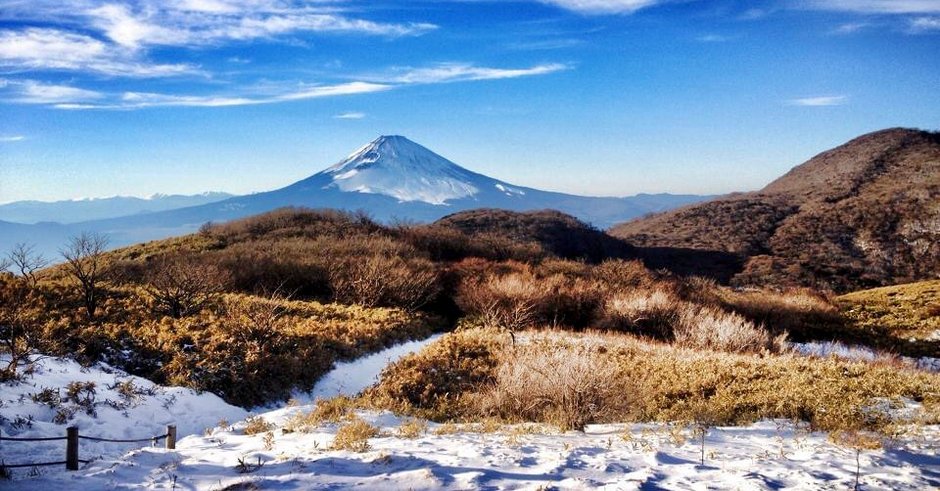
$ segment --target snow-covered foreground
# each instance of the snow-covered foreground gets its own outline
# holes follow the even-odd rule
[[[370,439],[371,450],[361,453],[328,450],[338,425],[325,425],[311,433],[275,433],[267,449],[263,435],[243,436],[242,425],[207,436],[192,436],[181,441],[177,451],[146,448],[132,452],[119,462],[96,462],[75,473],[60,473],[17,482],[23,489],[42,489],[57,486],[69,489],[155,488],[202,489],[333,489],[351,487],[366,489],[677,489],[850,489],[854,483],[855,452],[830,443],[825,434],[810,433],[787,422],[761,422],[747,427],[712,428],[705,439],[705,465],[700,464],[700,445],[687,431],[662,425],[594,425],[583,432],[554,433],[545,427],[507,426],[488,434],[467,426],[452,434],[436,434],[442,427],[431,423],[426,433],[414,440],[397,436],[400,419],[388,413],[364,412],[359,415],[382,430],[384,435]],[[940,486],[940,427],[927,427],[900,443],[889,443],[882,450],[864,451],[861,456],[862,489],[931,489]],[[270,422],[283,423],[292,413],[310,408],[298,407],[271,412],[263,416]],[[238,473],[239,462],[263,466],[249,473]]]
[[[80,435],[116,439],[132,439],[145,438],[165,434],[167,424],[176,424],[179,437],[202,433],[205,429],[216,426],[220,420],[237,421],[246,418],[247,411],[228,404],[214,394],[197,392],[187,388],[158,386],[145,379],[132,376],[103,364],[85,368],[72,360],[57,358],[43,358],[36,365],[35,373],[19,382],[0,385],[0,425],[4,436],[28,438],[65,436],[67,426],[78,426]],[[65,442],[6,442],[0,443],[0,459],[8,465],[63,461],[65,457]],[[141,444],[126,444],[106,443],[82,440],[79,455],[81,459],[115,459]],[[74,398],[68,396],[68,385],[74,382],[85,384],[95,392],[83,391]],[[60,472],[59,466],[44,468],[43,472]],[[20,477],[30,469],[19,469],[15,475]],[[75,399],[86,400],[84,404],[75,403]]]
[[[340,364],[309,393],[296,395],[301,405],[270,410],[259,415],[274,426],[272,432],[245,436],[245,421],[204,433],[223,418],[234,423],[247,414],[209,394],[199,395],[185,389],[154,387],[151,383],[99,367],[83,370],[70,361],[48,360],[29,383],[2,388],[5,435],[15,414],[34,414],[33,428],[20,430],[22,436],[60,436],[65,427],[51,423],[51,410],[32,401],[29,395],[45,387],[63,387],[71,381],[96,381],[98,401],[122,397],[107,386],[123,379],[154,391],[126,410],[127,416],[101,405],[95,418],[80,412],[74,416],[83,434],[118,437],[160,434],[168,421],[180,425],[182,438],[174,451],[145,447],[123,453],[129,447],[82,444],[82,458],[98,457],[75,473],[52,467],[31,478],[18,471],[11,485],[17,489],[244,489],[332,489],[354,487],[365,489],[744,489],[851,489],[855,481],[856,451],[832,443],[826,434],[811,432],[788,421],[764,421],[746,427],[710,428],[705,441],[705,463],[701,465],[701,445],[688,428],[661,424],[595,425],[582,432],[559,433],[541,425],[440,425],[429,422],[416,438],[403,437],[398,428],[409,422],[387,412],[361,411],[357,415],[380,429],[379,436],[369,439],[369,449],[361,453],[330,449],[337,431],[344,423],[322,425],[308,433],[282,431],[293,415],[312,410],[314,398],[356,392],[371,383],[388,362],[428,344],[431,339],[400,345],[351,363]],[[932,489],[940,487],[940,426],[917,427],[898,441],[886,441],[881,449],[863,451],[860,456],[862,489]],[[7,462],[61,460],[65,445],[59,441],[48,447],[3,441],[0,454]],[[14,450],[13,445],[27,445],[26,450]]]

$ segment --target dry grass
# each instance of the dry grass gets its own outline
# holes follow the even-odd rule
[[[289,431],[299,431],[306,432],[324,423],[338,423],[351,418],[356,405],[354,400],[345,396],[339,396],[328,399],[318,399],[315,404],[314,409],[310,411],[297,413],[287,421],[285,428]]]
[[[274,429],[274,425],[260,416],[248,416],[245,421],[246,425],[244,429],[244,435],[252,435],[270,432]]]
[[[505,338],[497,331],[482,329],[473,329],[447,334],[421,351],[404,357],[383,370],[381,384],[366,391],[365,396],[374,406],[399,411],[413,412],[417,416],[437,420],[445,420],[447,414],[453,414],[456,408],[464,404],[460,397],[475,388],[492,381],[498,364],[500,347],[506,343]]]
[[[426,420],[420,419],[409,419],[402,422],[398,429],[397,435],[403,438],[414,439],[424,435],[427,431],[428,424]]]
[[[841,296],[836,299],[837,304],[857,328],[865,330],[884,330],[898,338],[922,340],[935,336],[940,329],[940,280],[935,280],[860,291]]]
[[[357,417],[340,427],[337,431],[330,447],[334,450],[347,450],[355,452],[364,452],[369,450],[370,446],[368,440],[378,435],[380,431],[376,427]]]
[[[598,389],[601,396],[591,399],[597,405],[583,421],[707,421],[714,425],[747,423],[764,418],[786,418],[810,422],[814,427],[826,430],[851,429],[880,429],[891,422],[887,414],[873,408],[888,400],[910,399],[924,404],[923,423],[940,422],[940,375],[910,370],[895,365],[767,354],[760,356],[696,350],[647,341],[627,335],[554,333],[526,335],[530,342],[516,347],[523,359],[515,358],[507,345],[483,342],[487,332],[450,337],[446,351],[433,345],[409,361],[389,367],[375,392],[385,399],[373,399],[381,406],[444,420],[472,421],[495,415],[510,421],[529,420],[559,422],[557,406],[549,401],[564,397],[565,388],[549,386],[548,379],[563,384],[550,370],[569,362],[563,357],[576,353],[581,360],[570,362],[575,376],[594,377],[579,371],[577,367],[602,367],[597,379],[605,380],[622,395],[631,395],[629,408],[619,399],[603,397],[606,389]],[[496,362],[476,365],[475,383],[455,384],[445,377],[446,389],[439,388],[439,370],[452,362],[448,355],[461,351],[452,345],[470,341],[480,356]],[[407,393],[396,391],[404,382],[410,387],[421,387],[426,398],[407,398]],[[630,381],[631,387],[623,388],[623,381]],[[414,370],[419,359],[420,370]]]

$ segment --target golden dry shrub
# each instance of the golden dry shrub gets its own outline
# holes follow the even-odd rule
[[[652,289],[638,289],[614,293],[605,299],[602,318],[599,323],[600,328],[654,337],[660,339],[668,339],[672,337],[674,327],[679,317],[679,312],[684,303],[669,290],[658,288]]]
[[[484,389],[476,402],[482,414],[492,414],[511,421],[530,421],[551,423],[564,430],[583,430],[586,424],[616,421],[625,419],[631,411],[636,394],[636,388],[629,378],[623,376],[614,360],[608,357],[599,357],[589,348],[537,342],[505,350],[501,353],[494,381]]]
[[[655,274],[651,271],[639,260],[608,259],[602,262],[594,267],[591,272],[592,277],[598,281],[606,285],[610,290],[622,290],[638,288],[649,288],[657,279]]]
[[[416,419],[412,418],[404,421],[399,426],[397,434],[403,438],[414,439],[419,437],[426,433],[428,425],[427,421],[422,419]]]
[[[264,433],[274,430],[274,424],[269,422],[260,416],[253,415],[246,418],[244,432],[245,435],[252,435]]]
[[[484,326],[515,331],[537,324],[585,328],[595,321],[602,297],[596,283],[579,277],[566,277],[563,273],[541,278],[529,268],[504,274],[490,273],[482,277],[466,278],[460,285],[455,299],[459,307],[467,314],[478,318]]]
[[[347,396],[338,396],[333,398],[323,399],[318,399],[315,404],[313,410],[305,412],[299,412],[288,419],[285,428],[289,431],[300,431],[305,432],[324,423],[338,423],[344,420],[349,419],[355,406],[355,401]]]
[[[368,440],[378,435],[380,430],[362,419],[357,417],[349,422],[339,427],[334,437],[331,448],[335,450],[347,450],[355,452],[364,452],[370,449],[370,445]]]
[[[673,339],[677,345],[690,348],[743,353],[773,350],[778,351],[783,347],[782,338],[778,340],[772,339],[767,331],[738,314],[724,311],[714,307],[701,307],[685,303],[679,310],[679,314],[673,332]]]
[[[415,258],[406,260],[399,256],[389,256],[373,253],[352,258],[342,261],[331,267],[329,275],[334,299],[343,303],[356,304],[368,307],[383,306],[395,306],[414,311],[433,301],[441,290],[440,275],[434,264],[427,260]]]
[[[443,415],[459,414],[464,403],[459,396],[493,380],[499,352],[504,343],[498,333],[491,330],[472,329],[447,334],[419,352],[404,357],[384,369],[378,385],[366,390],[365,397],[378,407],[407,412],[440,421]]]
[[[745,424],[762,419],[784,418],[808,422],[815,428],[824,430],[857,429],[880,430],[900,417],[885,409],[911,399],[922,404],[924,409],[916,417],[925,424],[940,423],[940,375],[882,363],[855,362],[771,353],[761,356],[684,348],[620,334],[532,333],[516,350],[556,350],[555,364],[570,353],[577,353],[589,367],[616,365],[614,379],[636,385],[621,392],[630,397],[626,408],[616,399],[596,411],[598,421],[694,421],[717,425]],[[487,365],[472,365],[479,369],[475,378],[466,377],[471,372],[450,370],[456,353],[469,354],[468,350],[458,350],[454,345],[479,345],[488,337],[492,339],[498,333],[477,330],[462,332],[463,339],[450,339],[448,349],[432,344],[417,357],[386,371],[372,395],[385,395],[371,399],[376,406],[445,421],[479,421],[496,416],[511,420],[547,420],[552,413],[543,398],[527,406],[524,394],[540,393],[537,369],[554,358],[505,366],[509,350],[504,343],[489,345]],[[544,392],[561,389],[545,385]],[[558,380],[547,375],[542,380]],[[506,388],[497,395],[496,387]]]

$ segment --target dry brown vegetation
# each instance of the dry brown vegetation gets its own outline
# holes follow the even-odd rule
[[[291,388],[310,386],[339,359],[351,359],[405,340],[427,336],[436,329],[426,315],[386,308],[369,308],[221,293],[199,311],[181,318],[165,315],[145,289],[138,287],[110,287],[98,308],[94,322],[88,322],[79,299],[73,299],[71,285],[61,282],[41,283],[33,293],[36,303],[22,323],[29,334],[29,347],[19,349],[74,357],[86,362],[103,360],[160,383],[180,385],[213,392],[233,403],[249,406],[287,397]],[[0,279],[0,290],[7,291],[7,283]],[[25,345],[26,339],[22,335],[18,342]]]
[[[885,400],[897,405],[903,397],[922,403],[926,409],[920,422],[940,423],[940,376],[888,364],[819,359],[786,354],[757,356],[690,349],[638,339],[632,336],[607,334],[529,333],[527,344],[514,346],[489,342],[493,333],[467,331],[450,334],[421,353],[403,359],[385,371],[380,384],[367,395],[373,404],[441,420],[475,420],[496,415],[509,421],[539,421],[575,428],[584,423],[611,421],[687,421],[721,425],[742,424],[765,418],[787,418],[809,422],[818,429],[883,429],[893,422],[889,414],[877,409]],[[434,374],[436,368],[453,364],[460,349],[477,350],[479,363],[466,362],[453,376],[474,375],[457,385]],[[571,393],[578,393],[588,404],[569,405]],[[587,373],[587,366],[600,367],[596,374]],[[565,374],[573,378],[567,385],[562,381]],[[615,389],[621,397],[612,397]]]
[[[214,392],[231,402],[248,406],[286,398],[293,386],[310,387],[337,359],[349,359],[453,326],[484,326],[487,336],[473,330],[435,346],[431,358],[448,361],[430,372],[403,377],[399,387],[384,386],[388,401],[397,401],[435,413],[444,400],[490,379],[503,358],[494,347],[512,343],[511,335],[525,329],[549,328],[616,332],[703,351],[768,354],[780,352],[782,335],[798,341],[817,339],[867,344],[901,354],[936,354],[935,341],[903,344],[898,332],[856,327],[829,297],[807,289],[731,289],[706,279],[650,270],[640,261],[587,255],[576,260],[559,256],[586,252],[566,246],[558,235],[600,233],[552,213],[494,215],[492,210],[455,216],[435,225],[383,227],[359,214],[287,209],[227,224],[206,226],[197,234],[96,255],[95,314],[89,317],[86,290],[69,267],[58,266],[25,274],[0,274],[0,321],[6,352],[13,353],[14,366],[29,352],[69,355],[86,362],[103,360],[160,383],[171,383]],[[540,418],[563,420],[563,410],[552,404],[530,408]],[[508,399],[493,396],[492,412],[499,412]],[[493,216],[506,218],[507,224],[490,231]],[[417,360],[412,370],[427,372],[427,366]],[[577,426],[584,422],[571,417],[563,425]],[[539,223],[547,223],[548,232],[539,232]]]
[[[940,134],[906,129],[891,129],[868,134],[812,158],[758,192],[738,194],[618,225],[610,233],[635,245],[645,247],[679,247],[737,253],[744,259],[743,267],[730,271],[736,285],[808,286],[842,292],[917,280],[936,279],[940,266],[940,239],[936,226],[940,211]]]

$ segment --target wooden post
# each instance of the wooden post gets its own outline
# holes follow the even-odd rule
[[[70,471],[76,471],[79,467],[79,429],[75,426],[67,427],[67,438],[66,461],[66,469]]]
[[[177,429],[175,425],[167,425],[166,430],[167,435],[165,443],[165,448],[171,450],[175,449],[176,440],[177,434]]]

